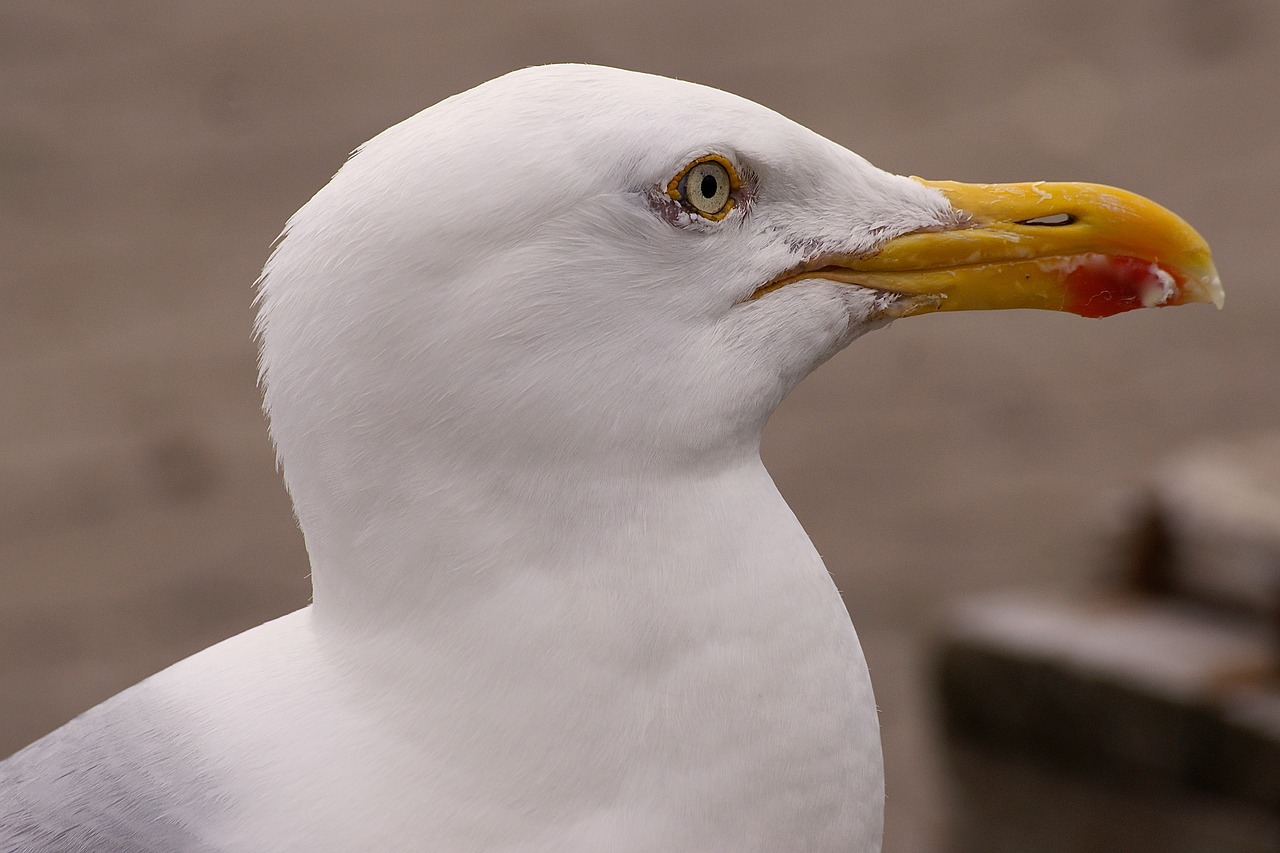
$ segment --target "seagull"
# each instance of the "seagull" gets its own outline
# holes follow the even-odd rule
[[[266,414],[312,567],[313,603],[185,659],[83,714],[0,764],[0,850],[13,851],[880,851],[884,782],[876,703],[862,650],[832,577],[759,459],[761,429],[783,397],[818,365],[862,334],[909,315],[972,309],[1043,308],[1097,317],[1137,308],[1223,300],[1206,243],[1175,214],[1124,190],[1076,183],[973,185],[896,176],[759,104],[701,85],[603,67],[560,65],[518,70],[436,104],[362,144],[330,181],[290,219],[257,284],[257,330]]]

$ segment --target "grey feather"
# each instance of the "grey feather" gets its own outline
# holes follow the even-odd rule
[[[198,853],[215,849],[200,839],[216,809],[204,764],[192,747],[173,734],[182,728],[160,724],[163,715],[148,710],[135,688],[92,710],[0,763],[0,851],[6,853]]]

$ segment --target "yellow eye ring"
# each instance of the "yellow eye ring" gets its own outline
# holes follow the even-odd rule
[[[708,220],[717,221],[724,219],[735,206],[734,194],[741,188],[741,181],[732,163],[721,155],[709,154],[690,162],[668,182],[666,189],[667,195],[686,208]]]

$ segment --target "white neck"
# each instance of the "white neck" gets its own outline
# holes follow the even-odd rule
[[[544,578],[568,589],[608,586],[637,604],[661,608],[671,594],[690,586],[752,581],[741,573],[759,570],[768,577],[774,570],[747,560],[755,524],[782,524],[807,542],[753,449],[685,465],[668,461],[646,465],[629,458],[590,456],[578,461],[516,453],[479,460],[427,444],[411,451],[383,456],[407,461],[378,469],[371,460],[357,460],[328,475],[343,484],[342,492],[326,499],[319,514],[310,518],[300,512],[312,560],[317,615],[380,631],[401,622],[413,632],[430,631],[441,611],[455,619],[459,608],[474,597],[481,602],[498,590]]]
[[[681,849],[721,849],[726,838],[816,838],[810,849],[878,849],[882,783],[876,712],[862,655],[841,600],[820,559],[757,458],[735,465],[652,479],[623,479],[527,498],[534,481],[517,473],[505,481],[509,499],[478,505],[478,496],[500,484],[475,482],[445,503],[419,504],[422,514],[405,539],[406,519],[389,518],[370,528],[361,550],[375,558],[377,535],[400,544],[383,556],[374,595],[320,582],[315,614],[333,657],[344,661],[406,731],[405,743],[431,743],[427,765],[442,768],[437,788],[464,799],[472,796],[587,814],[623,807],[633,813],[635,830],[660,839],[671,827],[693,827],[707,836],[688,839]],[[613,847],[603,835],[599,849],[647,849],[635,838]],[[351,606],[378,608],[376,621],[351,613]],[[431,733],[449,732],[445,744]]]

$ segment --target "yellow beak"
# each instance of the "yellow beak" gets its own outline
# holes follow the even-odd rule
[[[823,258],[823,267],[800,271],[776,286],[801,278],[822,277],[916,297],[902,301],[900,315],[957,310],[1031,308],[1066,311],[1088,317],[1102,317],[1137,308],[1203,302],[1223,305],[1223,290],[1206,242],[1184,221],[1156,203],[1121,189],[1082,183],[969,184],[914,179],[944,193],[962,220],[955,228],[910,233],[890,240],[872,257]]]

